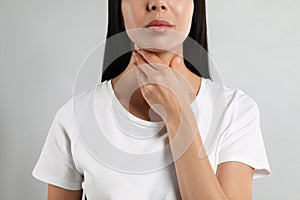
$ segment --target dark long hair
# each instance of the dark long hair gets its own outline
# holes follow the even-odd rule
[[[192,50],[192,52],[197,52],[192,55],[188,55],[189,57],[189,61],[193,60],[193,63],[201,63],[200,70],[198,70],[189,62],[186,59],[184,60],[185,64],[190,71],[199,76],[210,79],[209,69],[208,62],[208,58],[207,51],[208,53],[207,38],[206,11],[205,0],[194,0],[194,11],[192,19],[192,23],[190,31],[188,36],[197,42],[205,50],[196,51]],[[128,65],[131,57],[131,52],[127,52],[115,60],[113,62],[109,63],[111,59],[109,52],[116,52],[114,51],[121,48],[124,49],[131,49],[132,43],[128,36],[121,38],[121,41],[116,42],[112,42],[106,43],[104,55],[103,72],[101,81],[109,80],[116,77],[123,72]],[[108,0],[108,20],[107,39],[117,34],[124,32],[125,28],[123,24],[123,20],[121,8],[121,0]],[[183,52],[185,58],[187,53],[187,52],[191,53],[191,43],[187,44],[184,41],[183,48]],[[198,45],[194,47],[196,49]]]

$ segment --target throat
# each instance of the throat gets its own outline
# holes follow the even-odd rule
[[[134,92],[132,96],[129,101],[129,112],[133,115],[143,120],[149,121],[156,122],[162,121],[162,118],[157,113],[153,111],[149,105],[140,92]]]

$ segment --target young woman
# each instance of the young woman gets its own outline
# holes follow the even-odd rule
[[[201,74],[189,61],[185,59],[189,46],[185,45],[185,38],[190,37],[207,50],[205,0],[109,0],[109,20],[107,38],[125,31],[129,34],[128,44],[134,46],[135,50],[124,55],[110,64],[107,58],[109,50],[119,47],[107,45],[104,64],[109,64],[102,76],[102,82],[94,92],[87,92],[76,97],[77,106],[84,110],[95,110],[96,118],[102,122],[102,129],[107,138],[125,152],[135,156],[135,158],[118,155],[112,150],[104,148],[97,134],[81,131],[74,116],[74,98],[60,108],[55,117],[39,160],[32,174],[38,179],[48,183],[48,199],[80,200],[83,192],[88,200],[109,199],[169,199],[242,200],[252,199],[252,179],[271,174],[259,125],[259,111],[255,102],[241,90],[233,90],[214,83],[210,80],[207,58],[202,56]],[[213,120],[212,108],[217,97],[211,94],[210,88],[214,88],[224,94],[223,120],[218,139],[208,150],[204,144],[205,138],[209,138],[209,129]],[[162,152],[148,162],[139,162],[152,153],[158,151]],[[166,163],[168,151],[171,153],[173,163]],[[169,148],[162,149],[169,143]],[[104,160],[99,157],[107,155]],[[134,91],[129,95],[129,89]],[[142,157],[136,155],[141,153]],[[165,130],[156,134],[160,130]]]

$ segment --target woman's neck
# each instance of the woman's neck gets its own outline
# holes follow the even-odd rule
[[[150,120],[149,111],[150,107],[143,97],[140,88],[136,89],[130,96],[121,94],[125,92],[114,88],[120,80],[122,82],[121,85],[126,85],[127,88],[133,87],[131,88],[137,88],[137,83],[134,76],[133,69],[132,71],[134,62],[133,57],[131,57],[131,60],[126,68],[121,74],[116,77],[112,79],[112,85],[115,93],[117,97],[123,105],[122,101],[123,102],[129,102],[128,108],[126,108],[130,113],[142,119],[150,121],[156,121],[161,121],[159,116],[155,116],[154,120],[152,115]],[[193,73],[187,68],[184,72],[183,76],[189,83],[193,88],[196,95],[198,94],[202,80],[201,78]],[[174,54],[167,52],[154,52],[164,63],[168,63],[169,65],[174,56]],[[123,83],[124,80],[127,83]],[[125,105],[122,106],[126,107]]]

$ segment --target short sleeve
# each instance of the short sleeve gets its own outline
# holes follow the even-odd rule
[[[37,179],[44,182],[63,188],[70,190],[81,190],[82,176],[77,170],[72,157],[71,150],[71,140],[69,136],[68,132],[64,126],[64,120],[68,121],[63,114],[63,110],[61,107],[56,114],[52,123],[47,137],[38,161],[35,166],[33,170],[32,175]]]
[[[228,161],[236,161],[241,162],[250,166],[254,168],[254,174],[253,179],[254,179],[269,175],[271,172],[269,164],[261,131],[260,124],[260,113],[257,105],[253,99],[248,96],[240,90],[238,90],[234,101],[234,112],[232,118],[230,127],[227,132],[225,136],[220,143],[218,164]]]

